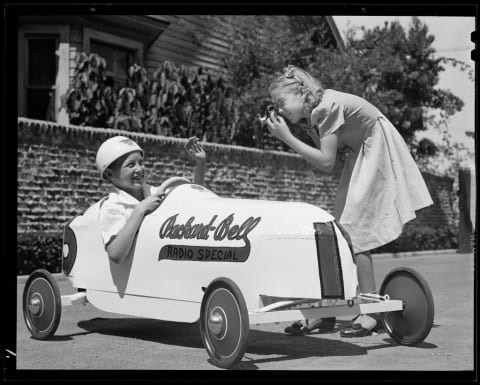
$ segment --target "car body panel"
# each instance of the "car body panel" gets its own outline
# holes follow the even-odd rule
[[[322,298],[318,247],[314,223],[332,223],[339,258],[343,299],[349,300],[357,295],[357,273],[349,245],[330,214],[320,208],[306,203],[228,198],[220,197],[204,187],[193,184],[185,184],[175,188],[155,211],[145,217],[140,227],[131,255],[119,265],[109,259],[104,247],[98,224],[98,213],[102,201],[96,203],[68,224],[75,234],[77,249],[75,262],[68,276],[74,287],[87,289],[89,301],[98,308],[107,311],[172,321],[193,322],[198,319],[204,291],[213,280],[220,277],[229,278],[239,286],[249,310],[261,308],[260,295],[291,298]]]

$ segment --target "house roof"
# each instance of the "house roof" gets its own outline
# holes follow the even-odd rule
[[[109,33],[134,39],[143,42],[147,48],[153,43],[168,26],[169,22],[165,20],[141,15],[73,15],[23,15],[20,19],[20,23],[51,24],[61,24],[80,25],[101,30]]]
[[[335,22],[334,21],[332,16],[326,16],[326,20],[335,39],[337,43],[337,47],[342,51],[346,50],[345,49],[345,45],[342,37],[339,32]]]

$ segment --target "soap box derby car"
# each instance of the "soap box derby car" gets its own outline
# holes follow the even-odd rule
[[[328,212],[306,203],[223,198],[204,187],[193,184],[183,178],[175,177],[167,180],[159,187],[166,193],[162,205],[143,219],[129,257],[119,265],[110,260],[103,245],[97,219],[103,199],[89,207],[83,215],[74,218],[64,227],[62,269],[78,293],[61,297],[55,279],[45,270],[37,270],[28,277],[23,294],[23,308],[26,325],[34,339],[47,339],[55,333],[60,319],[62,306],[90,303],[95,307],[104,311],[139,317],[188,323],[199,322],[202,341],[214,365],[225,368],[235,366],[242,358],[247,346],[250,324],[292,321],[302,319],[374,313],[381,313],[382,322],[389,335],[400,344],[415,345],[424,340],[432,327],[434,309],[432,295],[426,282],[418,273],[408,268],[397,268],[390,272],[383,281],[378,295],[364,295],[357,292],[357,274],[348,235]]]

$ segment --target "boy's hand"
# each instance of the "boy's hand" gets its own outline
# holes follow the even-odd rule
[[[185,147],[186,152],[190,159],[196,162],[196,163],[200,163],[205,162],[206,156],[206,154],[202,147],[198,142],[198,138],[196,137],[191,137],[186,144]]]
[[[145,215],[150,213],[154,211],[160,205],[163,200],[165,196],[165,195],[162,191],[157,191],[151,195],[140,202],[135,208]]]

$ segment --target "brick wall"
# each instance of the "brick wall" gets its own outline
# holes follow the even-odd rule
[[[126,133],[110,129],[63,126],[54,123],[18,118],[18,233],[32,233],[36,232],[57,233],[62,232],[63,224],[84,210],[107,193],[109,184],[99,178],[95,165],[96,150],[102,142],[111,136]],[[274,200],[299,201],[311,203],[331,212],[339,175],[340,167],[332,174],[327,175],[316,171],[297,155],[286,153],[207,143],[204,147],[207,154],[206,185],[220,196]],[[170,176],[183,176],[189,178],[193,177],[193,164],[182,149],[186,140],[145,134],[128,133],[145,151],[145,162],[150,174],[148,178],[151,184],[157,185]],[[435,204],[420,211],[418,218],[407,225],[406,229],[410,231],[417,229],[450,229],[456,235],[458,226],[458,213],[452,179],[423,173]]]

